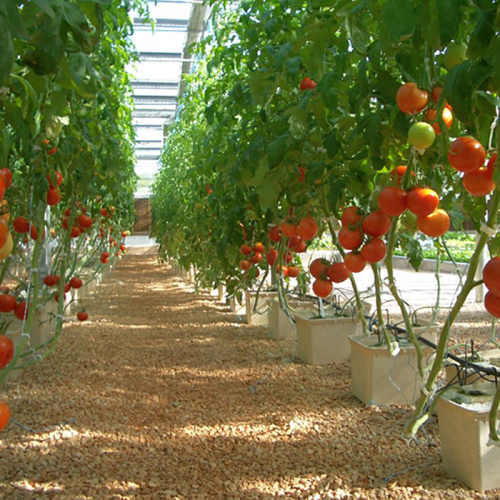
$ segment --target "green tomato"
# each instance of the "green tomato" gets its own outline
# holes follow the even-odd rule
[[[417,230],[417,216],[407,209],[401,217],[401,224],[404,229],[411,233],[415,233]]]
[[[466,54],[467,46],[453,42],[451,42],[446,49],[444,56],[444,63],[445,67],[449,70],[455,66],[461,63],[467,59]]]
[[[420,149],[426,149],[432,145],[435,139],[436,135],[434,128],[428,123],[424,122],[416,122],[410,129],[408,135],[408,140],[415,148]]]

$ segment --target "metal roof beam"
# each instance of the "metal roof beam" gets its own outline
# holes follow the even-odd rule
[[[162,90],[177,90],[179,86],[179,81],[165,82],[151,81],[141,80],[137,81],[132,81],[131,83],[133,88],[139,90],[151,90],[155,89]]]
[[[166,104],[175,104],[177,99],[176,97],[172,96],[165,96],[143,95],[134,95],[134,100],[136,104],[143,104],[150,103],[161,104],[159,103]]]

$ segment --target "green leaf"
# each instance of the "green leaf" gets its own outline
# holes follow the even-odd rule
[[[395,103],[396,94],[401,84],[399,81],[386,71],[381,70],[377,75],[376,88],[377,90],[385,99],[391,103]]]
[[[69,67],[71,75],[74,80],[78,86],[82,85],[86,73],[87,59],[86,55],[80,52],[69,55]]]
[[[283,135],[279,137],[269,145],[268,151],[269,167],[273,168],[280,164],[286,155],[288,139],[288,135]]]
[[[352,45],[356,52],[363,55],[367,55],[367,47],[370,42],[370,37],[367,31],[360,18],[356,16],[348,16],[348,23],[347,23],[349,39]]]
[[[50,17],[52,21],[54,21],[56,17],[56,15],[49,1],[45,0],[32,0],[33,4],[37,5],[39,9],[49,16]]]
[[[264,105],[266,100],[265,93],[266,88],[267,90],[268,84],[267,79],[269,75],[267,71],[263,70],[258,70],[251,73],[249,79],[249,86],[251,95],[254,102],[260,105]]]
[[[0,15],[0,47],[2,47],[0,51],[0,86],[5,86],[8,84],[14,60],[14,48],[13,43],[6,20],[3,15]]]
[[[324,76],[318,84],[316,88],[320,93],[322,99],[326,107],[331,110],[335,110],[338,105],[338,91],[339,77],[336,72],[330,72]]]
[[[26,41],[30,41],[30,36],[25,27],[21,18],[20,13],[19,6],[12,0],[4,0],[4,4],[0,7],[4,9],[6,17],[8,21],[8,28],[13,38],[22,39]]]
[[[307,114],[303,111],[297,107],[291,109],[291,115],[288,120],[291,134],[293,138],[299,140],[303,138],[306,132],[307,128]]]
[[[463,13],[467,0],[436,0],[436,4],[438,15],[440,35],[441,43],[443,47],[455,38],[460,28],[460,25],[463,19]]]
[[[481,11],[478,19],[469,39],[467,50],[467,56],[472,59],[482,57],[485,49],[488,47],[492,39],[495,35],[495,29],[494,22],[495,24],[496,11],[488,11],[490,12]]]
[[[298,57],[291,58],[286,64],[286,68],[288,73],[293,76],[297,74],[301,70],[302,64],[302,60],[300,56],[296,56]]]
[[[323,145],[327,151],[328,158],[333,159],[337,154],[340,148],[340,144],[337,139],[336,134],[336,130],[334,129],[325,137],[323,141]]]
[[[273,207],[276,202],[281,191],[281,187],[278,181],[273,179],[266,182],[257,188],[256,190],[259,197],[259,203],[261,208],[264,212],[268,210]]]
[[[88,31],[90,31],[90,27],[86,17],[80,8],[76,4],[65,2],[63,5],[63,18],[68,24],[76,40],[85,47],[88,47],[89,42],[88,37]]]
[[[382,22],[385,28],[393,40],[398,41],[412,35],[416,28],[417,17],[414,8],[413,1],[408,0],[404,1],[398,0],[388,0],[384,5],[382,13]]]
[[[320,100],[313,100],[312,108],[317,121],[320,126],[323,130],[330,130],[330,125],[326,117],[326,109],[324,103]]]
[[[269,163],[266,157],[262,158],[256,171],[254,176],[245,183],[249,185],[257,187],[261,185],[264,181],[265,176],[269,171]]]
[[[420,17],[420,21],[419,25],[421,29],[424,38],[432,49],[435,50],[441,48],[440,34],[439,29],[439,22],[437,13],[436,0],[429,0],[429,2],[421,5]]]
[[[470,75],[471,64],[470,61],[466,61],[452,68],[449,72],[445,82],[444,90],[450,104],[453,108],[453,111],[457,118],[463,122],[469,124],[472,122],[471,107],[471,99],[473,87]]]

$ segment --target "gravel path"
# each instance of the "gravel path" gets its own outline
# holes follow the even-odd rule
[[[85,300],[90,319],[84,324],[68,322],[55,354],[6,387],[6,397],[14,419],[25,427],[11,423],[0,436],[0,498],[11,499],[253,499],[280,498],[301,499],[357,499],[500,498],[500,492],[473,493],[448,476],[441,468],[436,422],[428,424],[420,442],[405,442],[400,436],[411,407],[367,407],[350,395],[350,370],[348,362],[317,367],[290,360],[294,349],[293,341],[269,341],[265,327],[244,325],[227,307],[206,294],[197,295],[166,267],[158,265],[152,256],[126,256],[95,293]]]

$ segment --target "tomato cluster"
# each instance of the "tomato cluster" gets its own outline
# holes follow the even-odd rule
[[[500,256],[496,256],[489,261],[485,266],[483,270],[483,277],[484,285],[487,287],[488,291],[485,296],[484,301],[484,305],[487,311],[493,316],[500,319]]]
[[[318,258],[311,262],[309,270],[311,274],[315,279],[312,286],[313,291],[318,297],[325,298],[329,296],[333,289],[333,283],[339,283],[343,282],[349,278],[350,274],[349,270],[344,262],[331,262],[323,258]]]
[[[240,252],[245,258],[240,261],[239,265],[240,269],[247,273],[251,270],[254,265],[258,265],[263,260],[264,254],[266,263],[271,267],[275,266],[275,272],[286,277],[296,278],[300,273],[300,266],[291,264],[294,259],[294,254],[304,253],[308,247],[306,242],[314,238],[317,234],[319,229],[316,220],[312,217],[308,216],[300,219],[296,224],[293,219],[285,219],[281,224],[272,226],[268,232],[268,237],[271,243],[267,253],[264,245],[259,242],[252,246],[246,243],[240,246]],[[279,257],[278,249],[272,244],[277,244],[281,242],[282,238],[286,238],[285,247],[282,258],[282,265],[277,264]],[[255,267],[255,277],[259,276],[260,272],[258,267]]]

